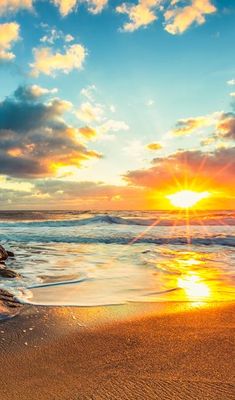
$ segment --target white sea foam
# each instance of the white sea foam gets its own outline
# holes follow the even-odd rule
[[[174,213],[160,212],[114,212],[110,213],[72,212],[59,212],[40,212],[0,213],[0,242],[17,253],[16,258],[8,262],[9,267],[16,270],[23,276],[19,280],[0,280],[0,287],[6,288],[19,296],[22,300],[44,304],[90,305],[123,303],[129,301],[144,301],[187,300],[187,285],[195,285],[196,293],[198,288],[198,297],[194,292],[192,300],[200,300],[201,296],[200,290],[207,284],[211,295],[203,300],[208,301],[215,299],[224,300],[230,299],[234,296],[233,283],[235,260],[234,248],[235,244],[234,212],[203,212],[192,218],[190,226],[186,226],[184,217]],[[186,286],[182,288],[182,278]]]

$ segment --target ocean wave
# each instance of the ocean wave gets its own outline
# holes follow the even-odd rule
[[[117,216],[111,215],[105,214],[107,215],[97,215],[92,217],[80,219],[49,220],[37,221],[8,221],[0,222],[0,228],[11,227],[21,228],[28,227],[75,227],[77,226],[106,224],[111,225],[126,225],[149,226],[153,226],[157,225],[160,226],[185,225],[187,221],[183,218],[177,218],[175,215],[171,217],[166,218],[162,217],[154,218],[125,218]],[[235,225],[235,219],[228,217],[224,217],[220,221],[216,216],[207,219],[193,218],[190,221],[190,225],[195,225],[197,226],[203,224],[207,226],[215,226],[223,224],[226,225]]]
[[[89,244],[120,244],[129,245],[137,243],[163,245],[188,245],[188,244],[204,246],[226,246],[235,247],[235,236],[229,235],[213,235],[205,237],[191,237],[190,239],[185,236],[173,237],[168,237],[130,236],[104,236],[86,237],[66,235],[61,236],[49,234],[47,235],[24,235],[22,232],[11,236],[10,242],[35,243],[54,243]],[[9,239],[4,235],[0,235],[0,241],[5,242]]]
[[[67,227],[80,226],[94,224],[99,224],[103,223],[108,224],[135,224],[134,220],[129,220],[124,218],[107,215],[100,215],[81,219],[72,219],[68,220],[66,219],[62,220],[30,221],[13,222],[11,221],[7,222],[5,221],[0,223],[0,227],[57,227]],[[136,223],[137,225],[141,224],[141,220],[139,218],[140,224],[136,218]],[[148,222],[145,224],[148,225]]]

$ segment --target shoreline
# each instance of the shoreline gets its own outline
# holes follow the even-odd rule
[[[5,400],[52,399],[74,400],[103,399],[111,400],[122,399],[176,399],[182,400],[205,399],[232,400],[235,393],[233,366],[234,339],[233,335],[235,302],[223,303],[211,303],[204,307],[200,305],[170,303],[166,304],[146,303],[132,303],[119,306],[88,307],[37,306],[23,305],[17,317],[0,322],[0,352],[4,367],[0,375],[0,394]]]

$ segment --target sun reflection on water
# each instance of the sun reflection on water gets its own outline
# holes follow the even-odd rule
[[[211,295],[211,291],[207,283],[203,281],[201,277],[200,276],[195,274],[190,274],[192,275],[185,275],[178,279],[178,284],[179,288],[183,289],[187,298],[191,301],[198,300],[204,300],[208,299]]]
[[[210,277],[211,271],[207,270],[206,265],[206,259],[205,255],[197,252],[191,251],[181,252],[177,254],[176,263],[179,271],[181,275],[177,279],[177,287],[183,290],[183,297],[188,301],[195,302],[204,302],[212,299],[213,295],[212,285]],[[181,294],[182,297],[182,291]]]
[[[231,298],[233,292],[230,280],[228,278],[227,279],[222,260],[219,264],[214,253],[206,252],[201,252],[190,250],[181,251],[173,249],[165,249],[162,255],[162,259],[158,262],[156,264],[157,269],[161,271],[161,279],[167,291],[173,288],[177,288],[180,289],[170,293],[171,300],[180,301],[188,301],[196,304],[200,304],[227,299]]]

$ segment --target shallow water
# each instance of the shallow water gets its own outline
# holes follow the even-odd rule
[[[17,295],[21,300],[39,304],[68,305],[87,305],[118,304],[133,301],[191,301],[195,302],[226,301],[235,298],[234,282],[235,252],[235,214],[231,212],[202,212],[190,215],[190,226],[186,221],[184,214],[161,212],[109,212],[105,213],[83,212],[39,212],[10,212],[0,213],[0,242],[16,253],[16,258],[8,262],[8,266],[21,274],[22,278],[15,280],[1,280],[0,287],[6,288]]]

